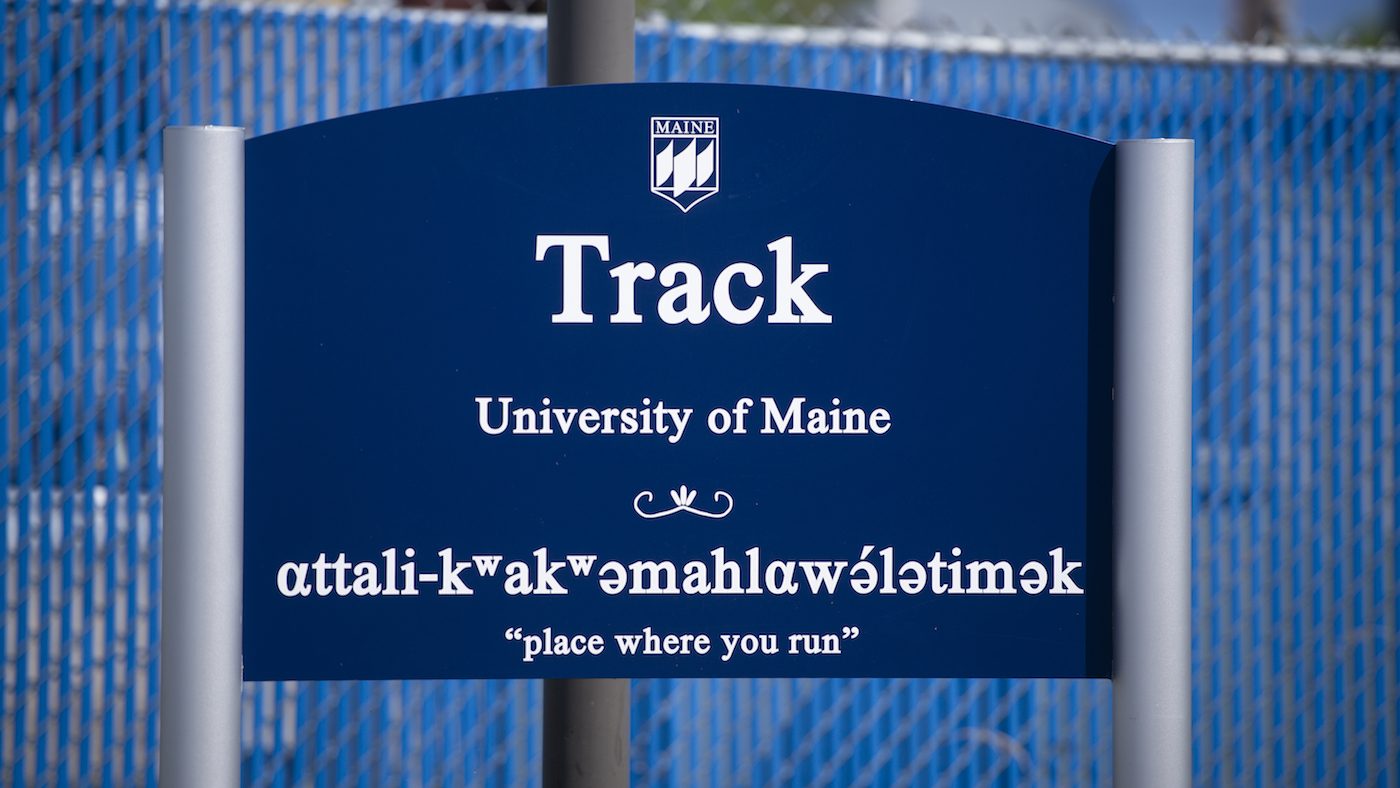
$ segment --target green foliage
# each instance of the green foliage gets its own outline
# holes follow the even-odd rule
[[[1392,47],[1396,45],[1396,32],[1393,26],[1381,19],[1374,19],[1357,23],[1341,33],[1339,37],[1339,45],[1363,48]]]
[[[811,25],[836,24],[849,19],[848,10],[856,4],[856,0],[636,0],[638,16],[643,17],[656,13],[678,21],[695,21],[743,24],[796,24]]]

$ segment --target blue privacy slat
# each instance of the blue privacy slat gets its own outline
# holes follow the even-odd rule
[[[300,60],[307,51],[307,30],[308,22],[306,14],[295,14],[291,22],[292,34],[291,57],[298,62],[298,67],[292,68],[295,88],[293,95],[293,117],[290,124],[296,125],[308,122],[314,109],[308,100],[308,82],[312,77],[308,69],[300,67]],[[278,73],[283,73],[280,68]]]
[[[251,71],[252,95],[251,114],[256,120],[248,125],[248,132],[255,134],[268,131],[269,113],[264,108],[268,89],[263,56],[266,50],[265,37],[267,33],[268,24],[262,9],[255,7],[250,14],[250,34],[253,40],[254,51],[259,54],[254,57]]]

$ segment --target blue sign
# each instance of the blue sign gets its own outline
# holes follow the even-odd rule
[[[1107,677],[1109,666],[1113,185],[1110,144],[997,117],[907,101],[795,89],[700,85],[623,85],[541,90],[455,99],[357,115],[256,138],[247,143],[247,313],[244,661],[246,679],[737,676]]]

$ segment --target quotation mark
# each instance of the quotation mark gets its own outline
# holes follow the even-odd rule
[[[860,636],[860,627],[842,627],[842,639],[854,639]]]
[[[513,640],[518,641],[523,639],[523,627],[513,627],[505,630],[504,637],[507,640]]]

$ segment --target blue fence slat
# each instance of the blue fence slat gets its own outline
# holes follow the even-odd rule
[[[265,34],[274,41],[271,46],[273,55],[271,76],[275,79],[284,78],[289,69],[286,41],[289,31],[285,30],[285,15],[280,9],[270,14],[269,23],[265,29]],[[286,113],[284,92],[287,86],[279,85],[272,89],[268,97],[272,104],[272,126],[270,130],[278,130],[286,128],[288,124]],[[298,72],[293,72],[293,90],[298,97],[301,91]]]
[[[356,111],[368,111],[371,107],[370,98],[373,81],[370,63],[371,45],[370,47],[371,34],[370,19],[361,17],[354,21],[357,62],[356,76],[357,80],[355,90],[358,100],[354,107]],[[351,105],[347,103],[346,108],[347,112],[351,110]]]
[[[311,76],[303,61],[312,55],[307,46],[307,35],[308,21],[306,13],[294,14],[290,26],[292,30],[292,46],[290,56],[293,62],[290,67],[294,83],[292,124],[299,125],[310,121],[314,108],[308,99],[308,82]],[[278,74],[288,73],[279,68]]]
[[[314,113],[313,119],[319,120],[332,116],[329,110],[327,94],[332,83],[328,78],[329,45],[328,20],[324,13],[318,13],[312,21],[315,39],[315,61],[316,69],[315,83],[316,87]]]
[[[57,762],[56,783],[66,783],[72,773],[68,763],[72,751],[61,732],[69,730],[76,714],[74,684],[81,682],[81,669],[59,655],[72,652],[76,645],[73,635],[75,622],[74,595],[78,556],[74,549],[74,491],[77,471],[76,360],[79,326],[76,309],[78,225],[73,214],[78,185],[75,143],[80,129],[76,92],[80,63],[74,57],[74,35],[82,31],[80,25],[63,24],[58,35],[58,59],[61,74],[58,95],[58,164],[60,175],[58,225],[52,229],[58,237],[58,286],[57,345],[58,403],[55,429],[57,474],[53,484],[57,492],[59,525],[55,547],[60,590],[54,604],[58,609],[49,626],[56,628],[59,701],[53,730],[61,754]],[[67,1],[60,6],[65,16],[73,17],[75,9]]]
[[[54,259],[58,252],[52,240],[53,223],[52,210],[58,197],[52,193],[53,173],[60,165],[57,148],[46,146],[36,158],[35,184],[37,193],[34,234],[40,245],[35,261],[34,291],[36,306],[30,340],[36,347],[34,368],[37,374],[35,417],[28,427],[34,436],[37,505],[43,516],[33,534],[38,548],[35,557],[39,565],[57,572],[52,527],[55,476],[54,472],[55,394],[53,387],[55,335]],[[39,93],[35,105],[38,137],[47,141],[55,138],[56,88],[61,88],[56,39],[60,32],[53,29],[51,14],[40,14],[36,25]],[[35,771],[39,780],[53,780],[52,769],[56,766],[51,751],[56,712],[48,692],[38,691],[29,696],[28,703],[36,708],[38,722],[31,734],[35,737]],[[36,660],[40,666],[57,668],[51,640],[54,628],[52,584],[46,583],[30,590],[37,600],[34,616],[37,635],[30,648],[37,646]]]
[[[351,28],[352,22],[346,15],[338,15],[334,21],[335,60],[337,67],[335,74],[336,99],[334,115],[338,116],[351,113],[350,93],[352,60],[350,53]]]
[[[0,277],[0,346],[7,350],[0,358],[0,463],[6,469],[3,474],[8,488],[16,464],[10,434],[11,426],[18,422],[12,406],[18,402],[13,384],[9,349],[13,346],[11,323],[15,296],[14,284],[9,276]],[[11,42],[15,20],[8,14],[0,18],[0,83],[7,84],[14,69],[15,50]],[[0,239],[0,270],[10,272],[13,255],[8,242],[13,233],[10,229],[13,210],[9,200],[0,201],[0,227],[5,236]],[[8,767],[19,762],[20,745],[6,737],[0,737],[0,779],[14,780],[18,775]],[[9,570],[16,553],[7,529],[6,538],[0,540],[0,565]],[[17,659],[19,649],[11,647],[7,639],[0,637],[0,664],[7,666]],[[6,583],[0,583],[0,612],[8,613],[16,603]],[[0,182],[11,184],[12,173],[6,156],[0,156]],[[0,693],[0,715],[11,715],[13,703],[6,694]]]
[[[232,71],[235,66],[231,57],[237,48],[233,43],[237,35],[236,21],[232,17],[233,9],[217,8],[208,13],[208,51],[207,62],[208,86],[204,122],[216,125],[227,125],[231,123],[232,105],[235,101],[236,90],[229,90],[226,94],[223,87],[225,80],[224,75],[226,70]],[[226,95],[230,107],[229,112],[225,112]],[[236,84],[236,77],[232,77],[229,82]]]
[[[185,4],[176,8],[172,16],[186,20],[185,28],[186,38],[182,41],[172,40],[172,45],[184,49],[190,75],[188,103],[188,123],[210,123],[211,113],[208,104],[213,89],[209,79],[209,67],[213,64],[205,45],[206,36],[210,33],[210,21],[212,14],[204,13],[194,4]]]

